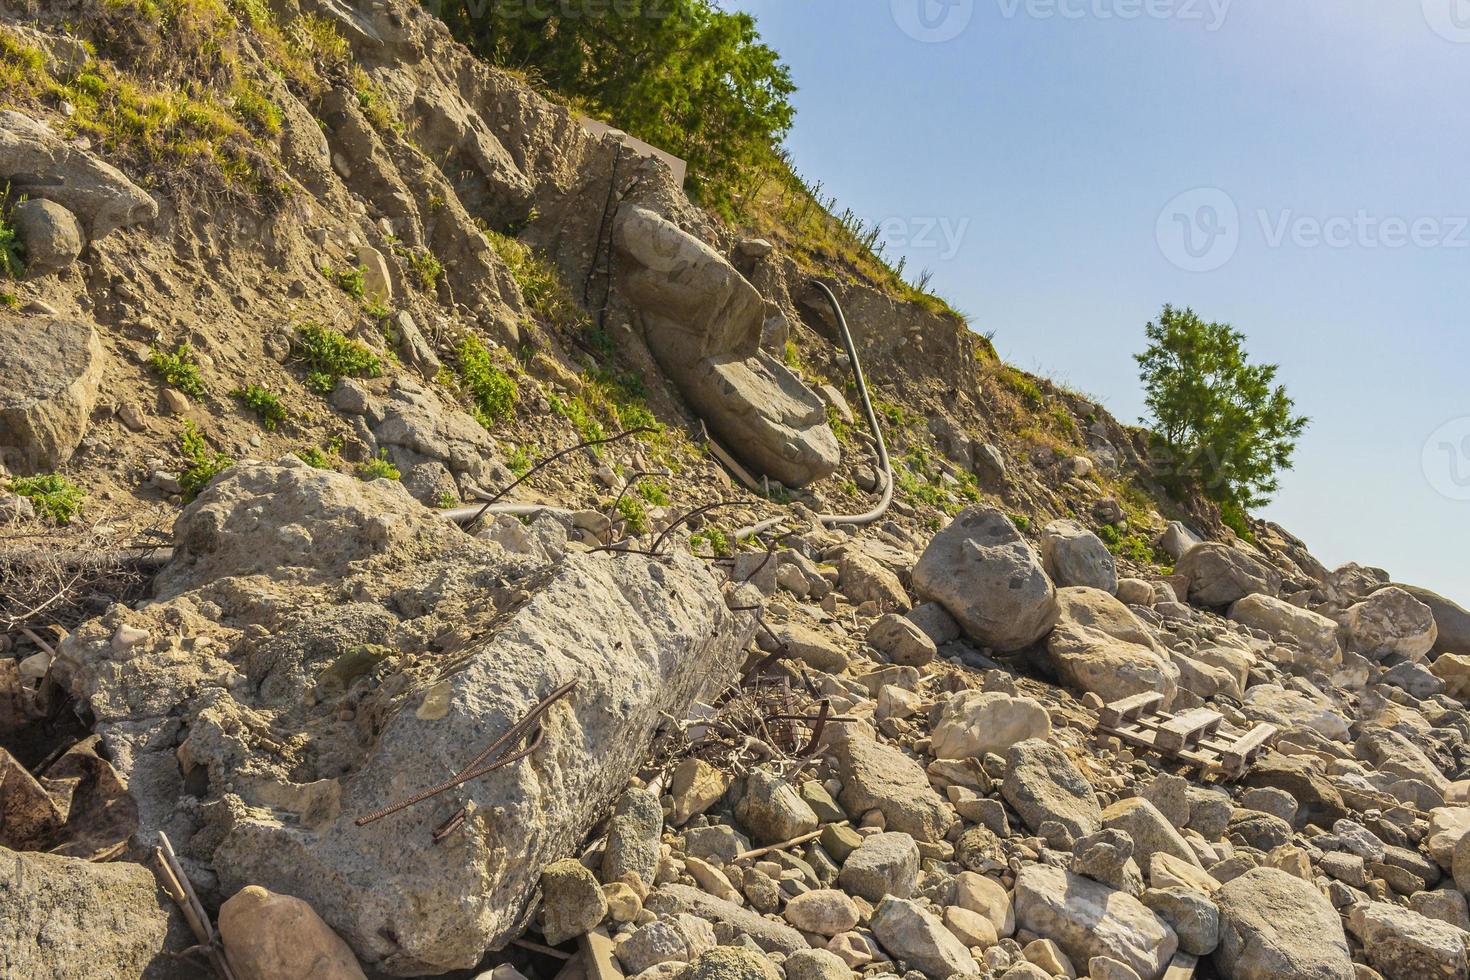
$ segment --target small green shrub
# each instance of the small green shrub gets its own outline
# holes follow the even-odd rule
[[[689,540],[691,551],[698,553],[702,547],[707,547],[712,555],[719,556],[728,556],[734,553],[727,535],[719,529],[711,528],[711,529],[691,534]]]
[[[382,372],[382,363],[379,357],[364,345],[347,337],[339,331],[309,321],[297,328],[294,356],[307,368],[306,384],[309,389],[323,395],[329,394],[343,377],[379,377]]]
[[[4,212],[0,212],[0,278],[19,279],[25,272],[24,248],[14,227],[8,220],[8,216]]]
[[[324,265],[321,270],[323,275],[349,296],[361,300],[365,294],[365,267],[358,265],[342,270],[338,270],[329,265]]]
[[[587,317],[559,276],[554,266],[540,257],[527,245],[507,235],[485,230],[487,240],[497,255],[507,266],[531,312],[542,322],[571,329],[583,330],[588,326]]]
[[[193,501],[210,483],[220,473],[232,465],[234,461],[224,454],[210,450],[205,438],[192,421],[186,421],[180,437],[180,451],[187,464],[179,479],[185,502]]]
[[[387,450],[380,450],[379,456],[357,467],[357,477],[366,482],[382,479],[399,480],[401,476],[400,472],[387,458]]]
[[[258,384],[251,384],[245,388],[235,390],[232,394],[244,404],[246,408],[255,413],[262,426],[272,432],[281,424],[288,420],[289,414],[281,399],[267,388]]]
[[[1098,536],[1113,554],[1143,564],[1154,564],[1157,560],[1153,546],[1148,538],[1137,532],[1124,533],[1116,525],[1103,525],[1098,531]]]
[[[493,429],[496,424],[512,417],[518,396],[518,387],[514,378],[497,364],[490,350],[474,334],[468,334],[457,348],[459,378],[474,402],[476,419],[487,429]]]
[[[152,347],[149,362],[150,368],[168,385],[187,395],[198,398],[205,396],[206,390],[192,347],[186,342],[178,344],[171,353],[157,346]]]
[[[334,469],[333,461],[322,449],[313,446],[297,451],[296,455],[310,466],[320,469]]]
[[[83,490],[59,474],[47,474],[29,477],[17,477],[9,482],[10,492],[29,499],[37,513],[57,524],[66,525],[81,512],[85,496]]]
[[[643,500],[655,506],[669,506],[670,500],[667,489],[663,484],[656,481],[642,480],[637,484],[636,491]]]
[[[20,298],[15,294],[7,290],[0,289],[0,307],[4,307],[10,309],[17,309],[21,304]]]
[[[629,495],[623,495],[618,499],[616,509],[625,522],[626,530],[629,534],[641,534],[648,530],[648,518],[647,509],[642,499]]]
[[[528,446],[516,446],[506,458],[505,465],[516,477],[523,477],[528,473],[534,464]]]
[[[1031,523],[1029,516],[1021,514],[1009,514],[1010,519],[1016,528],[1020,531],[1025,532],[1029,530]]]
[[[425,249],[410,251],[405,257],[411,273],[419,286],[426,291],[433,292],[437,287],[444,274],[444,267],[434,255]]]

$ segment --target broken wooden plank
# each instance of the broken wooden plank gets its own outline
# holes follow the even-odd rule
[[[1276,726],[1268,723],[1258,723],[1247,733],[1236,741],[1222,756],[1227,771],[1242,775],[1251,762],[1264,750],[1277,731]]]
[[[624,980],[624,974],[615,955],[615,945],[604,927],[599,927],[578,937],[579,956],[587,980]]]
[[[1128,697],[1105,705],[1100,709],[1100,724],[1106,726],[1117,726],[1125,720],[1134,719],[1145,713],[1153,711],[1164,700],[1161,692],[1147,692]]]
[[[1160,980],[1193,980],[1196,973],[1198,962],[1197,958],[1185,953],[1177,952]]]
[[[1155,741],[1156,746],[1163,752],[1176,753],[1183,748],[1196,744],[1202,736],[1217,730],[1223,722],[1223,715],[1206,707],[1201,707],[1186,711],[1165,722],[1158,730]]]

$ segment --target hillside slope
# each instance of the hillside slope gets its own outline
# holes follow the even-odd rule
[[[554,976],[592,928],[607,929],[625,975],[832,978],[861,974],[1149,976],[1204,956],[1220,976],[1317,975],[1467,975],[1463,852],[1470,613],[1373,568],[1326,569],[1285,529],[1253,521],[1243,542],[1205,500],[1169,500],[1150,469],[1148,438],[1084,397],[1009,367],[944,304],[901,284],[830,213],[770,196],[745,228],[691,205],[664,162],[471,56],[425,8],[405,0],[0,0],[0,228],[17,236],[0,287],[0,514],[9,536],[0,552],[0,843],[26,872],[1,886],[19,929],[0,928],[0,971],[8,975],[198,975],[184,921],[140,865],[166,833],[240,976],[291,976],[281,961],[318,954],[328,976]],[[1241,734],[1264,724],[1253,770],[1203,773],[1095,730],[1105,703],[1142,694]],[[886,497],[881,462],[838,323],[816,279],[839,298],[893,469],[891,509],[851,525]]]

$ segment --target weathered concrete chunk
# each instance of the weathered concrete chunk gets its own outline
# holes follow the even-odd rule
[[[0,463],[14,471],[24,474],[53,471],[68,461],[86,433],[104,371],[105,357],[99,337],[91,324],[71,319],[0,314],[0,376],[6,380],[0,386]]]
[[[251,882],[307,900],[373,971],[411,975],[467,968],[518,934],[544,866],[575,851],[638,766],[656,729],[730,678],[753,631],[749,620],[728,610],[716,579],[695,561],[571,554],[552,567],[511,557],[428,513],[392,481],[367,482],[287,461],[237,466],[217,480],[177,521],[175,558],[158,579],[158,601],[139,612],[119,608],[72,633],[56,670],[87,704],[139,803],[143,837],[204,815],[194,852],[229,892]],[[542,715],[542,744],[528,757],[363,827],[354,821],[446,779],[561,685],[577,685]],[[110,640],[123,624],[148,636],[118,658]],[[280,742],[274,732],[310,732],[309,746]],[[461,812],[464,820],[436,844],[432,832]],[[181,746],[177,738],[177,715],[188,726]]]
[[[967,509],[933,538],[913,571],[913,586],[922,598],[940,603],[974,641],[1004,652],[1022,649],[1044,636],[1055,624],[1058,610],[1055,590],[1037,555],[1004,513],[995,507],[981,506]]]
[[[1388,980],[1418,980],[1431,977],[1464,980],[1470,977],[1470,963],[1467,959],[1467,944],[1470,934],[1460,928],[1401,907],[1382,902],[1363,902],[1353,907],[1348,916],[1348,927],[1363,945],[1369,962]]]
[[[759,347],[766,306],[760,294],[714,249],[653,211],[628,203],[621,207],[615,220],[614,238],[622,257],[619,285],[641,313],[649,348],[667,375],[724,446],[758,471],[790,487],[800,487],[831,474],[840,462],[840,448],[826,420],[825,402],[782,363]]]

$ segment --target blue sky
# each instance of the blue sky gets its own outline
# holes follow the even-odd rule
[[[1470,604],[1470,188],[1470,0],[725,0],[724,7],[748,10],[794,72],[799,114],[789,144],[800,170],[870,222],[883,223],[891,252],[934,272],[933,288],[989,332],[1008,361],[1087,392],[1128,422],[1143,410],[1133,355],[1142,346],[1143,326],[1166,301],[1243,330],[1255,360],[1275,362],[1300,409],[1314,418],[1276,500],[1264,513],[1301,536],[1329,567],[1355,559]]]

